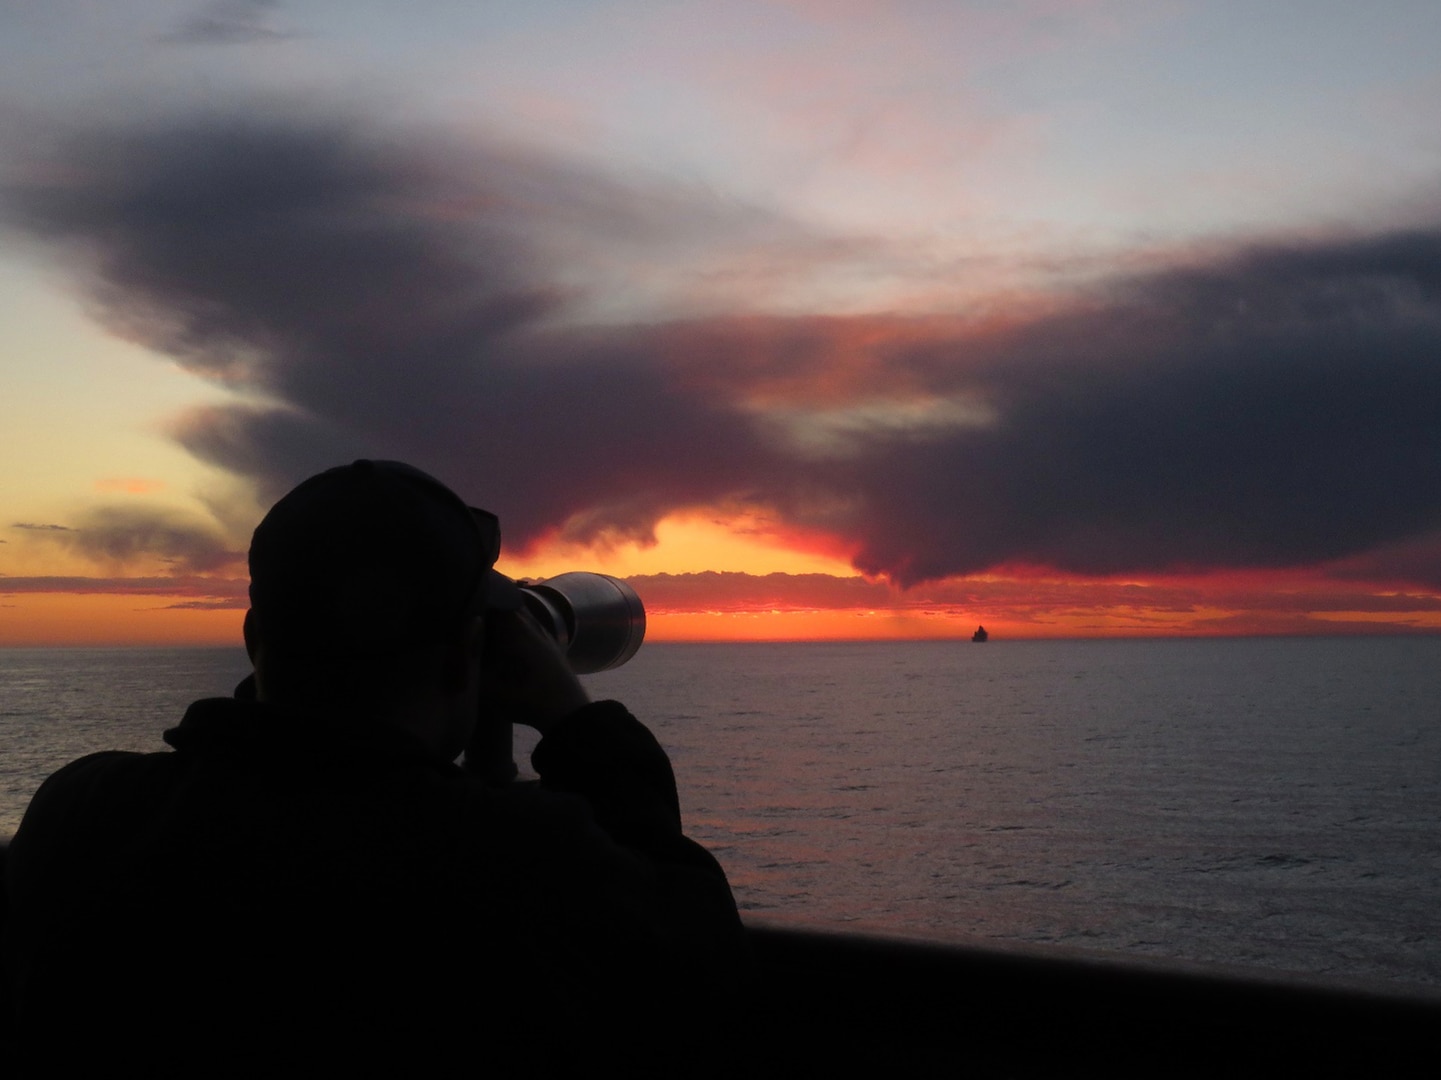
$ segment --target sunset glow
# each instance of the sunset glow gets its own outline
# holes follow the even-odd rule
[[[179,596],[82,595],[53,593],[34,595],[6,595],[0,611],[0,646],[211,645],[240,645],[243,607],[223,609],[197,609],[185,606],[189,601]]]
[[[742,0],[727,5],[492,3],[402,19],[387,4],[237,1],[62,3],[11,11],[0,57],[0,549],[0,645],[235,643],[246,600],[245,547],[265,506],[307,474],[361,456],[411,460],[503,519],[502,571],[529,579],[581,568],[631,578],[647,604],[653,641],[966,638],[983,623],[995,638],[1441,632],[1441,240],[1440,6],[1400,0],[1359,7],[1222,0],[815,5]]]

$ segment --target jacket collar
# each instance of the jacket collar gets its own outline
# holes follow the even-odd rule
[[[399,763],[421,764],[444,770],[459,769],[454,763],[438,760],[420,740],[403,731],[359,717],[297,710],[250,700],[230,698],[208,698],[193,702],[178,725],[163,732],[164,741],[180,752],[194,753],[290,750],[297,753],[313,752],[335,757],[387,758]]]

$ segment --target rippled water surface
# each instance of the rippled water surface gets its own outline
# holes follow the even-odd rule
[[[689,829],[723,859],[744,910],[811,923],[851,923],[929,935],[1055,942],[1287,969],[1441,983],[1441,639],[1374,638],[952,644],[648,645],[627,668],[588,679],[596,696],[619,697],[653,727],[675,760]],[[0,650],[0,712],[5,754],[0,771],[0,832],[9,832],[42,776],[76,755],[98,748],[158,749],[160,734],[194,697],[226,692],[247,668],[240,650]]]

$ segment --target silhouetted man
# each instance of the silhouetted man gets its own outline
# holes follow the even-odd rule
[[[250,552],[251,600],[244,637],[254,668],[252,693],[197,702],[165,736],[170,752],[93,754],[58,771],[38,791],[9,850],[10,964],[21,1051],[33,1071],[62,1072],[87,1063],[200,1073],[305,1067],[435,1065],[453,1060],[545,1073],[616,1061],[629,1071],[690,1071],[711,1053],[702,1045],[739,977],[742,931],[728,884],[715,859],[683,834],[669,759],[649,732],[616,702],[591,703],[554,644],[522,613],[517,587],[492,569],[499,550],[499,526],[428,475],[396,462],[359,462],[311,477],[275,505],[255,532]],[[489,784],[454,761],[510,721],[532,725],[544,735],[532,758],[541,786]]]

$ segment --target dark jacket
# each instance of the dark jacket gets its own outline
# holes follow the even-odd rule
[[[10,963],[21,1052],[46,1073],[88,1061],[134,1061],[154,1071],[244,1071],[281,1064],[440,1063],[454,1053],[541,1072],[564,1069],[624,1050],[632,1065],[666,1071],[664,1061],[707,1032],[744,969],[739,918],[722,869],[704,849],[683,836],[674,779],[664,751],[646,729],[614,701],[591,705],[554,727],[532,755],[542,784],[487,787],[452,764],[433,760],[402,734],[225,698],[197,702],[165,737],[174,752],[92,754],[57,771],[38,791],[9,850]]]

